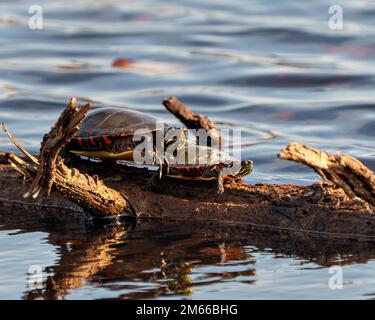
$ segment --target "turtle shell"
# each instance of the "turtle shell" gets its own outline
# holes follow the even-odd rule
[[[216,165],[229,166],[236,162],[240,162],[239,160],[233,157],[221,150],[205,146],[193,144],[194,143],[190,143],[184,148],[185,154],[185,162],[187,165],[201,167],[199,166],[203,166],[203,167]],[[181,164],[184,164],[182,160]]]
[[[100,108],[90,112],[86,118],[82,122],[78,131],[75,135],[75,137],[84,137],[91,136],[95,138],[105,135],[120,136],[120,135],[125,136],[132,135],[136,132],[143,133],[150,132],[158,129],[162,129],[162,127],[159,128],[157,122],[159,121],[154,117],[145,113],[133,110],[118,108]]]
[[[235,175],[239,170],[241,166],[241,161],[220,150],[209,147],[192,144],[190,144],[185,147],[184,152],[185,154],[176,157],[176,162],[168,164],[169,170],[168,176],[182,179],[195,180],[210,180],[214,177],[205,177],[204,174],[209,168],[220,167],[224,169],[225,175]]]
[[[71,152],[80,155],[99,159],[132,160],[134,147],[138,144],[133,140],[134,134],[144,134],[163,129],[163,124],[156,118],[150,115],[138,111],[119,108],[100,108],[89,112],[87,116],[82,122],[79,129],[72,139],[67,148]]]

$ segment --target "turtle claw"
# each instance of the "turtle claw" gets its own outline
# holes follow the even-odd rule
[[[222,195],[224,192],[224,177],[222,169],[221,171],[220,169],[217,173],[217,193],[218,195]]]
[[[224,194],[224,187],[221,183],[221,185],[218,185],[217,190],[217,195],[221,195]]]

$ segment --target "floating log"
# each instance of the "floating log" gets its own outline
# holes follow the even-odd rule
[[[308,165],[323,176],[326,180],[309,186],[286,184],[262,184],[230,183],[225,185],[225,192],[222,196],[216,194],[215,184],[199,181],[183,181],[171,178],[164,178],[152,192],[143,191],[143,187],[149,178],[150,171],[118,164],[114,166],[87,160],[71,160],[69,164],[73,169],[62,167],[55,170],[54,188],[50,197],[40,199],[36,202],[31,199],[25,199],[20,196],[30,189],[30,183],[24,183],[24,177],[32,172],[29,167],[20,165],[20,161],[13,155],[7,156],[13,166],[6,164],[0,164],[0,179],[1,183],[0,200],[2,207],[16,207],[20,210],[32,206],[40,207],[47,200],[49,212],[58,211],[60,215],[63,208],[74,215],[83,216],[85,211],[77,209],[71,201],[94,212],[99,208],[99,216],[116,216],[126,208],[131,211],[128,199],[130,199],[139,218],[154,218],[163,220],[184,221],[195,223],[207,223],[219,226],[230,226],[246,230],[260,229],[286,232],[293,234],[323,237],[347,238],[375,240],[374,189],[374,173],[357,160],[348,156],[335,156],[298,144],[291,144],[279,154],[281,158],[297,161]],[[123,198],[118,205],[116,198],[126,194],[127,198]],[[102,181],[103,191],[98,190],[98,181]],[[63,165],[57,156],[57,166]],[[66,170],[73,170],[73,174],[68,174]],[[76,171],[83,180],[77,178]],[[107,211],[103,210],[103,206],[107,207]],[[19,173],[13,169],[18,168]]]
[[[142,188],[149,178],[149,172],[144,169],[133,168],[119,165],[109,167],[103,166],[99,163],[86,160],[77,162],[75,166],[81,173],[89,176],[96,175],[110,188],[119,192],[127,194],[140,218],[151,218],[196,222],[208,222],[214,224],[239,226],[246,229],[281,230],[290,232],[320,236],[355,238],[375,238],[375,221],[374,208],[365,201],[358,199],[350,199],[342,189],[329,182],[316,183],[310,186],[303,186],[287,184],[258,184],[252,185],[241,183],[234,183],[225,185],[225,193],[219,197],[216,193],[215,185],[203,182],[183,182],[170,178],[161,181],[153,192],[145,192]],[[6,205],[16,206],[20,209],[36,205],[40,207],[42,202],[37,203],[20,197],[29,187],[29,183],[23,184],[23,177],[8,165],[0,165],[0,176],[1,185],[0,200],[2,207]],[[80,215],[84,212],[71,210],[72,204],[67,198],[64,202],[64,195],[52,191],[52,196],[48,198],[48,207],[50,212],[55,207],[60,207],[57,211],[61,214],[62,204],[75,215]],[[92,192],[97,188],[92,185]]]

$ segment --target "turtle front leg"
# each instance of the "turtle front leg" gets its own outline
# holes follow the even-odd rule
[[[213,168],[208,168],[205,170],[203,172],[202,176],[205,177],[215,177],[217,182],[216,184],[217,186],[217,193],[218,195],[222,195],[224,192],[224,179],[223,168],[219,167],[220,166],[216,166]]]
[[[222,195],[224,192],[224,177],[223,170],[221,167],[217,172],[217,193],[218,195]]]
[[[158,171],[152,174],[152,175],[147,182],[142,188],[143,191],[152,191],[152,189],[159,183],[162,178],[163,175],[168,174],[169,170],[169,162],[167,158],[163,158],[155,151],[153,154],[154,160],[153,164],[159,164],[160,166]],[[163,165],[166,164],[166,166]]]

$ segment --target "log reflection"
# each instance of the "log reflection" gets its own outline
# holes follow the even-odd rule
[[[107,291],[109,297],[121,299],[140,299],[171,295],[190,296],[197,287],[231,279],[250,285],[256,283],[256,255],[265,250],[271,253],[275,259],[295,257],[303,263],[312,261],[322,266],[363,262],[375,257],[375,243],[369,242],[334,240],[323,240],[285,235],[279,233],[261,232],[253,230],[240,230],[236,227],[225,227],[219,228],[210,224],[184,223],[179,222],[167,223],[155,220],[149,221],[142,220],[109,227],[89,229],[84,225],[79,225],[74,221],[56,226],[56,224],[42,223],[37,213],[31,213],[21,232],[43,231],[48,233],[48,243],[56,247],[58,259],[55,264],[48,267],[43,270],[47,275],[41,287],[30,287],[24,294],[23,299],[63,299],[75,291],[88,286],[101,288]],[[0,215],[5,229],[20,228],[20,223],[14,210],[12,219],[7,219]]]

